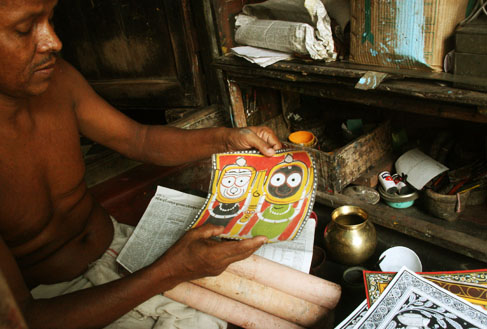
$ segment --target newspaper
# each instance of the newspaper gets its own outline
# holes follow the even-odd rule
[[[239,44],[303,55],[309,55],[312,59],[330,61],[336,60],[337,55],[335,51],[330,19],[321,0],[269,0],[262,3],[244,6],[242,14],[236,16],[236,26],[235,41]]]
[[[248,46],[242,46],[238,47],[231,48],[232,53],[262,67],[266,67],[275,63],[282,60],[287,60],[292,59],[292,55],[288,53],[280,52],[272,50],[254,47]]]
[[[205,202],[205,198],[196,196],[160,186],[158,186],[157,190],[136,228],[117,258],[117,262],[130,272],[134,272],[154,262],[182,236]],[[263,245],[255,254],[301,271],[308,273],[310,268],[314,240],[315,220],[308,220],[299,237],[293,240]]]

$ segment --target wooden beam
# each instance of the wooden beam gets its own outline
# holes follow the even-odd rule
[[[263,68],[239,58],[235,58],[231,56],[226,56],[215,59],[215,66],[227,72],[242,75],[257,77],[266,77],[294,82],[310,82],[320,84],[340,84],[353,88],[360,78],[369,70],[375,70],[379,72],[390,71],[375,67],[359,66],[352,68],[342,63],[333,63],[317,65],[315,61],[303,63],[299,62],[279,62],[268,67]],[[385,92],[411,96],[424,99],[438,101],[468,105],[487,106],[487,93],[479,91],[458,88],[451,86],[453,78],[446,79],[451,76],[445,73],[434,74],[416,73],[400,70],[395,70],[396,74],[388,72],[388,78],[379,85],[377,89]],[[431,79],[423,79],[429,75]],[[487,79],[483,80],[487,86]],[[438,81],[432,78],[437,77]]]
[[[426,97],[421,97],[417,94],[410,97],[403,97],[391,92],[385,92],[379,89],[366,91],[348,88],[346,84],[342,82],[317,83],[306,77],[293,76],[293,83],[279,79],[264,77],[250,77],[245,74],[227,72],[229,78],[241,85],[262,87],[295,92],[306,95],[356,103],[383,108],[393,111],[397,110],[407,112],[452,119],[482,123],[487,123],[487,116],[480,114],[475,106],[467,106],[432,100]],[[286,79],[290,79],[289,74],[287,74]]]
[[[247,121],[247,117],[245,113],[244,102],[243,104],[242,94],[241,90],[238,84],[233,81],[228,80],[228,86],[230,98],[232,112],[233,124],[236,127],[248,127]]]
[[[171,126],[187,129],[196,129],[200,128],[213,127],[224,126],[229,123],[225,121],[225,117],[221,109],[218,106],[214,105],[202,109],[183,118],[175,121],[169,124]]]

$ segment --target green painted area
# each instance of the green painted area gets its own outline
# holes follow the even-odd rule
[[[469,0],[466,11],[465,17],[467,17],[472,13],[473,9],[476,4],[478,0]]]
[[[365,16],[365,30],[362,36],[362,43],[364,43],[368,41],[372,44],[374,44],[374,36],[371,30],[371,0],[365,0],[365,6],[364,10]]]

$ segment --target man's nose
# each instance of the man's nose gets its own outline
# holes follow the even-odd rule
[[[42,53],[51,52],[59,52],[62,48],[62,43],[55,32],[53,26],[48,22],[40,26],[39,34],[38,51]]]

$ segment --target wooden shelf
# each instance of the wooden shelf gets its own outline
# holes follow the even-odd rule
[[[464,78],[444,73],[434,73],[405,70],[397,70],[343,63],[304,63],[300,61],[279,62],[266,68],[262,68],[243,59],[232,56],[223,56],[216,59],[214,63],[215,67],[224,71],[230,81],[235,81],[239,84],[283,90],[308,95],[348,101],[385,108],[441,117],[476,122],[487,123],[487,92],[477,91],[453,87],[452,84],[464,80]],[[375,89],[361,90],[354,88],[358,81],[365,73],[371,70],[388,73],[388,77]],[[487,79],[476,79],[483,83],[487,86]],[[408,96],[399,98],[396,96]]]
[[[460,88],[455,86],[473,86],[487,89],[487,79],[468,78],[447,74],[405,70],[398,70],[339,62],[326,63],[298,60],[279,62],[264,68],[234,56],[221,56],[214,61],[214,66],[223,71],[228,83],[234,121],[237,126],[246,126],[248,118],[244,103],[241,99],[241,90],[245,87],[253,87],[278,90],[288,98],[287,94],[305,95],[372,106],[392,111],[402,111],[424,115],[487,124],[487,92]],[[372,205],[362,204],[346,196],[339,194],[331,194],[320,191],[317,195],[317,202],[333,208],[347,204],[357,204],[367,210],[372,221],[376,224],[405,234],[483,262],[487,262],[487,205],[470,207],[453,223],[427,215],[421,208],[420,199],[414,206],[407,209],[395,209],[383,204]],[[374,89],[365,90],[354,88],[360,78],[369,71],[387,73],[387,77]],[[287,106],[283,100],[283,108]]]
[[[329,194],[318,191],[316,201],[327,206],[335,208],[343,205],[350,204],[358,205],[366,210],[374,223],[419,239],[472,258],[479,260],[487,263],[487,218],[485,214],[487,211],[487,205],[468,207],[456,221],[451,222],[430,216],[424,213],[420,207],[415,206],[405,209],[395,209],[381,203],[374,205],[365,204],[344,195],[338,194]]]

